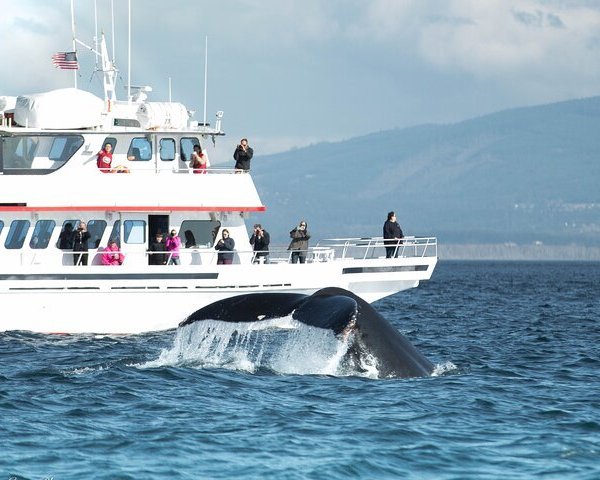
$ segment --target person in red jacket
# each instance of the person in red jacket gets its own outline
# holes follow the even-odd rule
[[[106,143],[103,149],[98,153],[97,158],[97,166],[101,172],[106,173],[111,173],[112,155],[112,146],[110,143]]]

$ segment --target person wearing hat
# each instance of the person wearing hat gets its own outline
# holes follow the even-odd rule
[[[163,240],[163,235],[159,230],[155,235],[155,237],[149,247],[149,265],[166,265],[168,256],[166,246]]]

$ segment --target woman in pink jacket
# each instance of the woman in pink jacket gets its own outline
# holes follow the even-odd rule
[[[166,241],[166,248],[170,255],[169,258],[168,265],[180,265],[180,258],[179,258],[181,243],[182,245],[181,238],[177,234],[176,230],[172,230],[169,236]]]
[[[112,266],[121,265],[124,260],[124,255],[120,252],[119,248],[114,240],[110,240],[107,246],[102,255],[102,265]]]

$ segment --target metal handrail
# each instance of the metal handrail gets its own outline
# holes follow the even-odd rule
[[[316,245],[305,250],[294,250],[306,254],[306,263],[317,263],[353,259],[359,259],[380,258],[384,248],[391,245],[384,243],[383,237],[356,237],[352,238],[333,238],[321,240]],[[401,257],[414,258],[437,257],[437,237],[404,237],[396,247],[394,253]],[[259,254],[268,255],[270,261],[256,263],[291,263],[292,250],[285,246],[273,246],[268,251],[242,250],[236,249],[233,253],[244,263],[253,263]],[[209,264],[216,263],[217,257],[220,252],[211,247],[203,248],[182,248],[179,253],[180,258],[199,253],[202,257],[202,264]],[[37,262],[38,253],[42,258],[52,254],[50,249],[21,251],[21,265],[31,265]],[[151,255],[167,255],[167,264],[174,252],[134,251],[129,251],[125,248],[122,252],[125,257],[124,265],[132,263],[127,257],[135,258],[144,255],[148,260]],[[88,253],[90,265],[94,264],[94,259],[104,251],[91,248],[88,252],[60,251],[60,255],[64,258],[84,253]]]

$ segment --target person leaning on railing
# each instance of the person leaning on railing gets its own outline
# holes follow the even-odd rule
[[[292,250],[291,257],[291,262],[295,264],[299,262],[303,264],[305,263],[308,249],[308,240],[310,239],[310,235],[307,229],[307,225],[306,221],[302,220],[297,227],[290,231],[290,236],[292,239],[288,248],[288,250]]]

